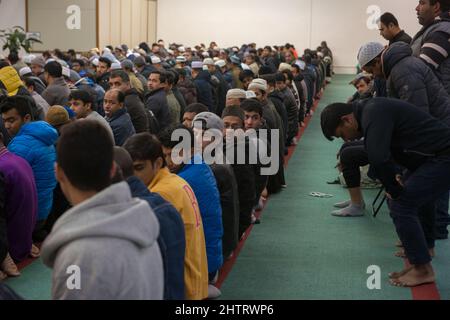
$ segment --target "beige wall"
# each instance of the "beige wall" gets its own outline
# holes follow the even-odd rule
[[[300,52],[307,48],[316,48],[322,40],[327,40],[329,45],[333,49],[337,66],[336,71],[345,73],[354,72],[357,61],[356,57],[360,47],[364,42],[375,41],[386,42],[381,37],[378,30],[370,30],[367,26],[367,22],[373,13],[367,12],[369,6],[375,5],[379,7],[381,12],[390,11],[397,16],[402,27],[413,36],[420,28],[417,22],[416,14],[414,10],[419,0],[283,0],[271,1],[249,0],[192,0],[188,1],[172,0],[161,0],[158,6],[158,38],[163,38],[167,43],[178,42],[190,46],[202,43],[209,45],[209,41],[216,41],[222,47],[252,42],[256,42],[258,46],[282,44],[289,42],[294,44]]]
[[[15,26],[20,26],[24,28],[26,23],[25,4],[25,0],[2,0],[0,3],[0,28],[1,30]],[[4,53],[2,50],[3,42],[0,41],[0,54]]]
[[[114,46],[123,44],[127,44],[130,47],[134,47],[145,41],[150,43],[156,41],[156,1],[142,0],[99,0],[99,44],[101,48],[110,44]]]

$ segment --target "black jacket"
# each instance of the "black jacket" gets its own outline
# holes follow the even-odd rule
[[[224,151],[225,157],[229,157],[230,163],[234,163],[232,167],[236,180],[238,188],[239,200],[239,239],[243,234],[251,225],[251,216],[256,197],[255,192],[256,189],[254,165],[249,164],[249,156],[248,152],[249,148],[249,142],[247,139],[244,146],[240,145],[236,139],[234,146],[233,144],[228,147],[234,148],[234,158],[231,158],[231,154],[227,147],[226,142],[224,145]],[[238,164],[238,146],[245,148],[246,154],[246,159],[245,164]]]
[[[276,91],[271,92],[268,97],[272,102],[277,110],[281,118],[283,123],[284,135],[287,140],[289,128],[289,118],[287,109],[285,105],[284,106],[284,101],[283,97],[278,90],[274,90]],[[298,129],[298,127],[298,122],[296,122],[297,126]]]
[[[237,181],[232,167],[228,165],[213,164],[211,168],[215,176],[220,194],[222,211],[222,219],[224,231],[222,242],[224,262],[228,258],[236,248],[238,244],[239,240],[239,197]]]
[[[131,120],[135,129],[136,133],[148,132],[149,128],[148,120],[145,109],[145,106],[141,99],[140,95],[136,89],[129,89],[125,94],[125,106],[131,118]]]
[[[395,162],[411,171],[415,171],[429,159],[435,157],[440,153],[450,149],[450,127],[421,110],[405,102],[399,100],[382,98],[374,98],[369,100],[363,100],[353,104],[355,116],[359,124],[360,129],[364,137],[365,145],[368,155],[370,164],[374,172],[391,195],[396,199],[401,193],[403,188],[396,182],[396,169]]]
[[[146,102],[145,103],[145,107],[153,113],[157,120],[160,128],[165,128],[169,126],[171,122],[169,106],[168,106],[166,94],[163,88],[151,92],[147,94],[145,98]]]
[[[110,88],[109,82],[110,76],[111,74],[108,72],[97,78],[97,84],[99,84],[105,91],[105,92],[109,90]]]
[[[403,42],[409,45],[412,41],[412,37],[411,37],[403,30],[395,36],[390,42],[389,45],[391,45],[394,43],[399,42]]]
[[[197,98],[198,102],[203,104],[208,107],[208,108],[210,112],[214,112],[213,89],[210,82],[211,82],[211,76],[209,72],[204,70],[203,71],[202,70],[194,81],[197,91]]]
[[[394,44],[387,49],[383,56],[383,71],[387,79],[387,88],[389,97],[401,99],[414,105],[420,108],[424,111],[445,122],[450,126],[450,98],[442,85],[431,69],[420,59],[412,56],[412,50],[407,44],[400,42]]]
[[[187,106],[185,99],[182,94],[178,87],[177,88],[176,86],[172,88],[172,91],[178,102],[180,104],[181,110],[180,115],[181,113],[181,117],[180,121],[182,122],[185,110],[186,110]]]

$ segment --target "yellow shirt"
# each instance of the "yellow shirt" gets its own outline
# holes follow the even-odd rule
[[[187,182],[178,176],[171,173],[167,168],[163,168],[157,174],[149,187],[150,191],[161,195],[164,199],[172,204],[181,215],[184,223],[185,229],[186,244],[184,277],[185,281],[185,291],[186,299],[191,300],[202,300],[207,298],[208,294],[208,271],[205,240],[203,226],[199,208],[197,200],[193,191]]]

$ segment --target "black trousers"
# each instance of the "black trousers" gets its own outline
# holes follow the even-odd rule
[[[341,149],[339,154],[343,172],[344,178],[347,184],[348,188],[356,188],[360,187],[361,181],[361,175],[360,168],[369,164],[368,154],[365,149],[364,142],[362,141],[353,142],[345,143]]]

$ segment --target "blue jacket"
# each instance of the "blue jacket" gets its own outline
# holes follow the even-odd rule
[[[132,122],[130,116],[125,108],[117,111],[111,118],[107,119],[113,131],[114,137],[115,142],[116,146],[121,146],[125,143],[127,139],[136,134],[136,132]]]
[[[130,177],[127,182],[131,190],[132,196],[136,197],[148,202],[150,206],[153,210],[160,224],[160,234],[158,241],[164,264],[164,280],[165,284],[164,297],[165,300],[185,300],[184,275],[185,245],[184,223],[178,211],[169,203],[156,193],[151,193],[145,185],[136,177]]]
[[[197,89],[197,98],[198,102],[203,104],[208,107],[208,108],[210,112],[214,112],[213,91],[211,84],[211,76],[209,72],[204,70],[203,71],[202,70],[194,81],[194,83]]]
[[[223,263],[222,248],[223,228],[221,202],[216,180],[210,167],[203,162],[200,156],[196,155],[193,159],[192,164],[185,165],[178,173],[180,177],[187,181],[192,188],[198,201],[203,223],[205,236],[208,265],[208,272],[211,273],[218,271],[221,267]]]
[[[9,151],[25,159],[31,166],[34,174],[38,195],[38,221],[47,219],[53,204],[53,191],[56,185],[56,180],[54,172],[54,165],[56,161],[56,151],[54,145],[58,138],[58,134],[56,130],[47,123],[42,121],[28,123],[24,125],[8,146]]]

